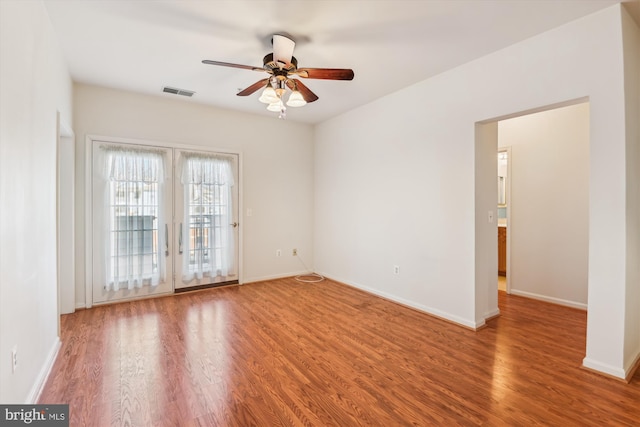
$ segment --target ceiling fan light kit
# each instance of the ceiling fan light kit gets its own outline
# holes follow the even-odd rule
[[[270,104],[278,101],[279,99],[274,88],[272,87],[270,83],[269,82],[267,86],[265,89],[258,100],[263,103],[268,104]]]
[[[268,105],[267,108],[268,111],[277,112],[282,112],[282,111],[284,108],[286,112],[286,109],[282,103],[281,99],[277,101]]]
[[[266,110],[279,112],[279,118],[286,118],[286,106],[293,107],[300,107],[317,100],[318,96],[302,83],[299,78],[334,80],[351,80],[355,77],[352,69],[313,68],[298,68],[298,60],[292,55],[296,43],[290,38],[276,33],[272,38],[273,52],[264,56],[262,68],[238,64],[208,60],[202,60],[206,64],[266,72],[271,75],[238,92],[237,96],[248,96],[262,88],[264,89],[258,100],[268,105]],[[291,92],[285,106],[283,98],[288,88]]]
[[[294,107],[301,107],[307,104],[302,95],[298,90],[294,90],[290,95],[288,100],[287,102],[287,106]]]

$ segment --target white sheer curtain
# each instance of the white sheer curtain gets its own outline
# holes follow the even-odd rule
[[[234,183],[231,159],[223,156],[184,152],[182,156],[182,168],[181,181],[184,187],[184,196],[183,251],[183,281],[187,283],[193,280],[201,281],[205,278],[226,277],[234,274],[234,231],[231,225],[233,221],[232,190]]]
[[[103,152],[104,176],[107,186],[105,193],[105,219],[104,236],[105,288],[111,290],[139,288],[146,285],[155,286],[159,284],[164,260],[165,230],[165,223],[162,206],[165,174],[164,169],[164,153],[160,151],[137,149],[106,145],[101,147]]]

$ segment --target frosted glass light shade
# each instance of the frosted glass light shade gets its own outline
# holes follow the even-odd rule
[[[265,88],[265,89],[258,100],[263,103],[270,104],[280,101],[277,95],[275,90],[270,85]]]
[[[279,100],[275,101],[277,102],[271,103],[269,104],[267,108],[268,111],[277,112],[281,111],[282,107],[282,102]]]
[[[301,107],[305,105],[307,103],[299,91],[296,90],[291,93],[287,102],[287,106],[294,107]]]

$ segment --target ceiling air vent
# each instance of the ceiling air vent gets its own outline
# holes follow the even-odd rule
[[[168,93],[185,96],[189,97],[193,96],[195,92],[187,90],[174,88],[166,86],[163,88],[163,92]]]

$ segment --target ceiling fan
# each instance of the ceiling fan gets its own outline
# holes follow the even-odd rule
[[[262,88],[264,89],[258,101],[268,104],[267,110],[281,113],[279,118],[284,118],[286,114],[286,106],[295,107],[300,107],[317,100],[318,96],[314,93],[296,77],[329,80],[351,80],[355,77],[352,69],[321,68],[298,68],[298,61],[293,55],[295,44],[294,40],[282,34],[274,34],[272,40],[273,52],[263,57],[263,67],[259,67],[209,60],[202,60],[204,64],[214,65],[265,72],[271,75],[255,83],[237,93],[238,96],[248,96]],[[285,105],[283,98],[287,88],[292,91]]]

